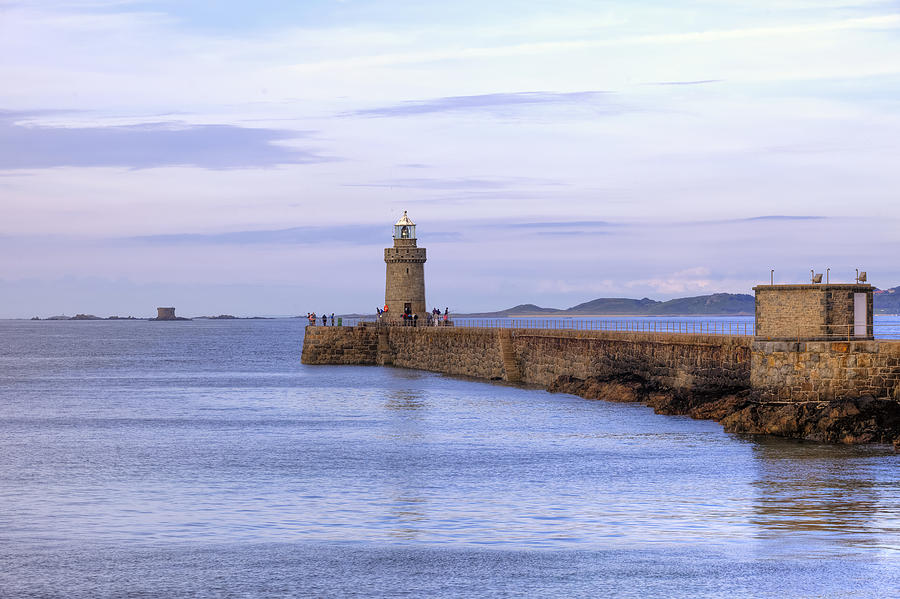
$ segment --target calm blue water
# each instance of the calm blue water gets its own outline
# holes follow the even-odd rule
[[[199,597],[351,596],[430,596],[896,597],[900,581],[900,457],[887,447],[841,447],[725,434],[716,423],[656,415],[642,406],[610,403],[400,369],[369,367],[310,367],[299,365],[303,320],[132,322],[0,322],[0,597],[194,596]]]

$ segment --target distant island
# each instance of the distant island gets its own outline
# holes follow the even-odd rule
[[[44,320],[49,321],[95,320],[127,320],[132,321],[136,320],[149,321],[160,320],[159,318],[126,316],[126,317],[114,315],[107,317],[101,317],[90,314],[77,314],[73,316],[59,315],[42,318],[35,316],[29,320],[36,321]],[[253,316],[249,317],[241,317],[225,314],[214,316],[200,316],[191,318],[177,317],[168,320],[186,321],[191,320],[252,320],[271,319],[272,317]]]
[[[577,317],[594,316],[755,316],[755,297],[747,294],[716,293],[712,294],[661,301],[644,298],[640,299],[622,298],[598,298],[564,309],[542,307],[534,304],[521,304],[507,309],[489,312],[453,313],[454,317],[485,318],[571,316]],[[900,286],[887,289],[875,289],[873,297],[875,314],[900,314]],[[57,315],[41,319],[36,316],[30,320],[150,320],[146,318],[111,316],[104,318],[89,314],[78,314],[74,316]],[[226,320],[267,319],[271,317],[238,317],[228,314],[222,314],[215,316],[199,316],[194,319]],[[366,318],[372,314],[340,314],[341,318]],[[297,318],[307,319],[307,316],[293,316]]]
[[[124,317],[120,316],[99,317],[92,314],[77,314],[73,316],[58,315],[45,318],[43,320],[144,320],[136,318],[133,316]],[[30,319],[33,320],[42,320],[42,319],[36,316]]]

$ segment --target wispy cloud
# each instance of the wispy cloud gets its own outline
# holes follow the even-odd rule
[[[625,108],[610,101],[610,93],[603,91],[589,91],[565,93],[557,93],[542,91],[529,92],[503,93],[445,97],[422,101],[413,101],[392,105],[358,110],[343,114],[346,116],[383,117],[412,116],[447,112],[476,111],[482,112],[508,108],[518,108],[532,106],[572,104],[589,105],[604,112],[615,113],[623,112]]]
[[[542,186],[564,186],[564,183],[557,181],[525,177],[497,178],[472,178],[460,177],[458,178],[401,178],[375,183],[344,184],[348,187],[399,188],[445,190],[472,190],[508,189],[513,187]]]
[[[738,219],[734,222],[770,221],[781,221],[804,220],[821,220],[827,218],[823,216],[791,215],[769,215],[767,216],[761,216]]]
[[[383,242],[386,236],[386,227],[372,226],[339,226],[335,227],[296,227],[283,229],[235,231],[216,233],[198,233],[164,234],[123,238],[118,241],[160,245],[217,245],[221,244],[234,245],[268,244],[291,245],[302,245],[328,243],[336,243],[356,245],[369,245]]]
[[[192,233],[137,236],[117,239],[121,243],[133,243],[155,245],[256,245],[262,244],[285,245],[314,245],[329,244],[352,245],[382,245],[390,241],[390,227],[366,225],[344,225],[329,227],[297,227],[282,229],[264,230],[235,231],[216,233]],[[428,232],[429,240],[440,241],[453,241],[460,238],[460,234],[453,232]]]
[[[359,56],[310,62],[294,65],[290,70],[300,73],[341,69],[363,69],[444,61],[477,60],[489,58],[527,56],[610,47],[645,46],[661,46],[755,39],[778,38],[853,30],[891,29],[900,26],[900,14],[884,14],[874,16],[856,17],[775,25],[713,29],[667,33],[655,33],[617,37],[541,41],[511,44],[434,50],[421,52],[400,52]]]
[[[620,223],[615,223],[608,221],[583,221],[559,221],[537,222],[521,222],[504,224],[503,226],[514,229],[518,228],[535,229],[560,228],[605,228],[609,227],[622,226]]]
[[[567,231],[558,230],[556,231],[538,231],[534,233],[535,235],[553,237],[594,236],[604,236],[612,234],[607,230],[565,230]]]
[[[669,86],[679,86],[702,85],[714,83],[719,83],[724,80],[718,79],[708,79],[706,80],[682,81],[670,81],[654,82],[648,85]]]
[[[0,112],[0,170],[60,167],[122,167],[136,169],[166,166],[191,166],[213,169],[264,167],[286,164],[318,163],[334,160],[311,149],[299,149],[282,144],[287,140],[308,137],[310,132],[241,127],[232,125],[199,125],[180,122],[165,122],[124,125],[77,127],[47,126],[21,122],[26,113]]]
[[[710,269],[706,267],[695,267],[671,273],[667,275],[629,281],[625,283],[625,288],[649,288],[660,294],[675,294],[693,292],[708,292],[713,289],[714,284]]]
[[[759,216],[724,219],[685,221],[678,223],[670,223],[670,225],[691,226],[741,224],[793,222],[802,221],[820,221],[829,220],[830,217],[815,215],[763,215]]]

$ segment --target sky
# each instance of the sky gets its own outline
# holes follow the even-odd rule
[[[812,268],[838,281],[853,281],[858,267],[880,288],[900,286],[900,1],[866,0],[505,1],[337,0],[282,1],[0,0],[0,318],[76,314],[154,316],[156,306],[175,305],[180,315],[281,315],[370,312],[384,301],[383,248],[391,245],[392,224],[407,210],[427,251],[426,303],[459,312],[501,309],[522,303],[563,308],[599,297],[672,298],[720,292],[749,293],[760,282],[806,282]]]

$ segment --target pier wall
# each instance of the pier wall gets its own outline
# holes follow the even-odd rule
[[[900,401],[900,341],[809,341],[803,342],[755,341],[752,348],[751,385],[759,400],[771,402],[818,402],[867,396]]]
[[[501,357],[499,337],[496,329],[486,329],[443,327],[388,327],[388,334],[389,345],[393,360],[393,365],[454,375],[496,380],[506,380],[506,375]]]
[[[818,341],[796,342],[755,340],[750,337],[527,329],[366,327],[315,327],[307,327],[302,357],[304,364],[380,365],[385,364],[475,378],[523,382],[549,388],[559,377],[592,378],[635,378],[663,389],[717,394],[750,388],[757,400],[765,402],[818,402],[867,396],[900,401],[900,341]]]
[[[305,332],[301,360],[303,364],[340,365],[375,365],[378,354],[378,338],[376,329],[369,327],[341,327],[307,326]]]
[[[750,386],[750,338],[696,335],[680,335],[657,333],[632,333],[591,331],[521,330],[512,332],[513,345],[524,381],[547,387],[561,376],[572,376],[582,379],[592,377],[609,378],[636,377],[660,387],[679,390],[691,389],[722,392]]]
[[[306,364],[376,364],[391,363],[396,366],[494,380],[512,380],[548,387],[561,376],[614,378],[619,377],[636,377],[663,388],[717,392],[749,388],[752,338],[746,337],[526,329],[435,328],[375,327],[338,328],[324,327],[307,327],[302,360]]]

